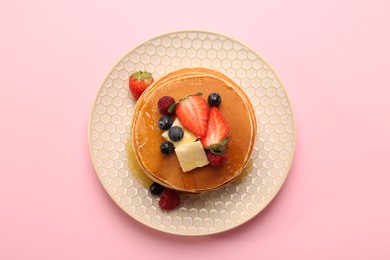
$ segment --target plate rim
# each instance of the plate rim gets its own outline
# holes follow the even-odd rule
[[[218,234],[233,230],[249,222],[267,208],[272,201],[276,198],[290,173],[294,159],[296,150],[296,120],[294,108],[292,105],[291,100],[285,87],[278,74],[266,59],[256,51],[246,44],[233,37],[216,32],[207,30],[202,30],[191,29],[187,30],[175,30],[155,35],[143,41],[139,44],[130,49],[116,61],[104,78],[93,99],[90,107],[88,125],[88,144],[90,157],[94,171],[105,191],[110,198],[120,209],[137,222],[149,228],[163,233],[186,237],[206,236]],[[291,112],[292,136],[291,157],[286,168],[286,174],[281,178],[281,182],[278,186],[273,197],[264,204],[263,208],[238,224],[216,231],[204,233],[180,233],[154,227],[145,223],[131,215],[121,204],[112,197],[102,178],[98,173],[97,167],[93,153],[91,130],[92,130],[93,119],[93,115],[99,95],[111,73],[121,61],[127,57],[132,52],[146,43],[158,38],[173,34],[178,34],[181,33],[200,33],[211,34],[229,39],[238,43],[252,52],[266,64],[273,73],[276,79],[279,81],[280,85],[284,92]],[[259,140],[258,135],[255,141]]]

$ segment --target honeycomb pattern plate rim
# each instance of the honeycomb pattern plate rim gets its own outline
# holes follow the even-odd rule
[[[88,136],[91,159],[97,176],[107,193],[119,207],[135,220],[153,229],[172,234],[190,236],[210,235],[227,231],[246,223],[260,213],[275,197],[283,185],[291,167],[295,150],[295,128],[294,115],[290,100],[282,83],[272,68],[260,55],[244,44],[230,37],[210,31],[187,30],[167,33],[156,36],[135,47],[119,60],[108,74],[96,95],[90,114]],[[127,161],[126,143],[129,137],[131,117],[135,103],[128,89],[128,77],[131,72],[138,70],[149,70],[156,79],[170,72],[184,67],[205,67],[225,73],[244,89],[250,98],[255,110],[258,127],[258,136],[251,162],[253,166],[241,181],[231,183],[218,190],[197,195],[181,194],[181,204],[178,209],[169,212],[163,211],[158,207],[158,199],[150,194],[144,185],[132,175],[134,165]]]

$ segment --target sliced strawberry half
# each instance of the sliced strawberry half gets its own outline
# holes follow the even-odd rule
[[[220,144],[225,145],[227,141],[227,137],[229,133],[228,125],[218,108],[213,106],[210,110],[209,113],[209,117],[208,124],[207,133],[205,137],[200,140],[202,144],[205,148]]]
[[[182,125],[197,136],[201,138],[206,136],[208,124],[208,120],[209,108],[207,102],[204,98],[200,96],[202,94],[198,94],[194,95],[191,95],[184,98],[178,103],[175,109],[176,114],[180,121]]]

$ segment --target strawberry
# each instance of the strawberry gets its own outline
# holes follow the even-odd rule
[[[205,137],[201,139],[201,143],[206,149],[210,148],[214,149],[219,150],[225,146],[227,142],[227,137],[229,132],[228,125],[226,121],[217,107],[214,106],[210,108],[208,122],[207,133]]]
[[[207,102],[204,98],[200,96],[202,94],[200,93],[194,95],[190,95],[180,100],[175,109],[177,117],[178,117],[182,125],[190,131],[197,136],[201,138],[206,136],[207,130],[208,119],[209,109]]]
[[[154,80],[150,73],[146,71],[139,71],[130,75],[129,80],[129,87],[132,94],[135,100],[139,100],[138,99],[148,86],[152,84]]]

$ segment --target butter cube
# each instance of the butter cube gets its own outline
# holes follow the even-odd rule
[[[209,163],[206,154],[200,141],[195,141],[197,142],[194,142],[183,144],[179,146],[174,150],[176,154],[183,172],[187,172],[198,167],[202,167],[208,164]]]
[[[168,131],[164,131],[162,134],[162,137],[166,139],[168,141],[172,142],[175,148],[176,148],[183,144],[191,143],[197,140],[197,136],[196,136],[182,125],[177,117],[174,121],[172,126],[178,126],[182,128],[184,133],[183,138],[180,140],[176,142],[172,141],[169,137],[168,135]]]

